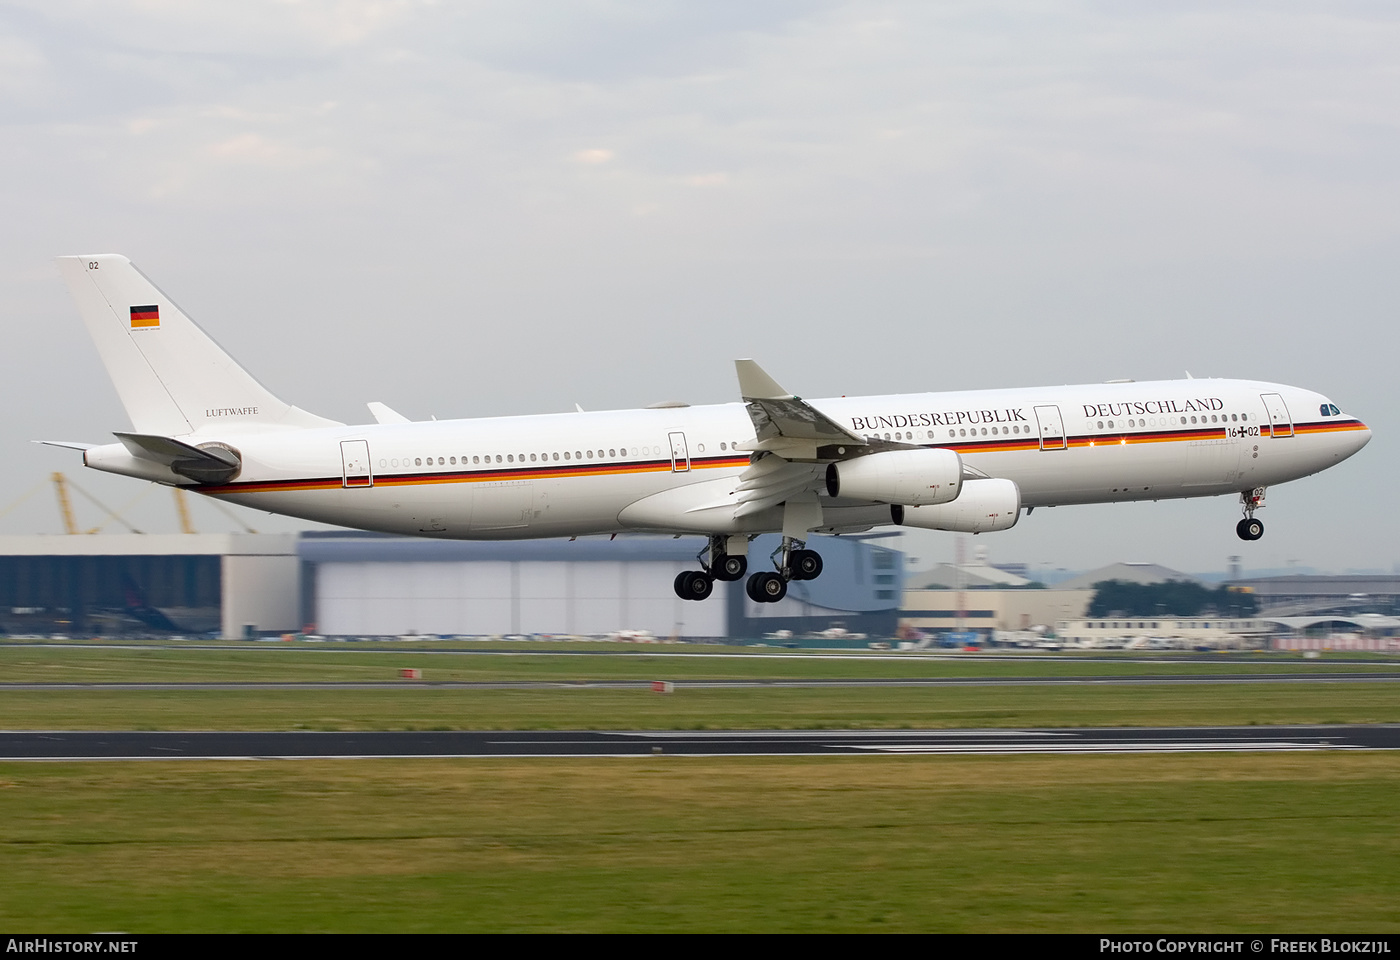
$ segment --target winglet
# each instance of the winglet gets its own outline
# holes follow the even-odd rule
[[[755,428],[755,443],[747,446],[740,445],[735,448],[772,452],[789,459],[810,459],[815,456],[817,445],[835,443],[865,445],[865,440],[779,385],[752,359],[735,360],[741,394]]]
[[[788,400],[797,399],[794,395],[784,389],[752,359],[736,359],[735,364],[739,382],[741,397],[746,400]]]
[[[390,408],[383,402],[367,402],[366,405],[377,423],[382,424],[398,424],[411,422],[408,418]]]

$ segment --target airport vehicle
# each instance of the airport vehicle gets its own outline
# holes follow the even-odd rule
[[[133,426],[112,445],[43,441],[81,450],[89,468],[174,486],[257,509],[350,527],[439,538],[512,539],[644,532],[707,535],[698,568],[676,577],[676,594],[697,601],[710,595],[715,580],[736,581],[748,574],[748,542],[760,533],[782,533],[771,569],[750,573],[745,588],[755,602],[779,601],[792,581],[818,577],[823,560],[805,544],[812,532],[855,532],[889,524],[975,533],[1008,529],[1035,507],[1239,494],[1243,513],[1236,530],[1244,540],[1258,540],[1264,527],[1255,516],[1268,486],[1316,473],[1358,452],[1371,438],[1367,426],[1316,392],[1267,382],[1203,379],[802,400],[782,387],[752,360],[736,360],[741,403],[412,423],[380,402],[368,403],[375,424],[347,425],[308,413],[275,397],[237,364],[128,261],[120,255],[90,255],[57,261]]]

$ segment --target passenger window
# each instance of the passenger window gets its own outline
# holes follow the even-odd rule
[[[421,465],[421,459],[419,458],[415,458],[415,465]]]

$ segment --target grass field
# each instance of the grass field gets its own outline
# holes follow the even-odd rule
[[[565,652],[540,652],[529,645],[505,655],[459,651],[429,650],[349,644],[319,646],[262,644],[229,649],[46,647],[0,644],[0,682],[392,681],[401,667],[420,668],[425,680],[536,680],[553,681],[752,678],[795,679],[933,677],[1113,676],[1328,673],[1349,672],[1400,673],[1400,657],[1378,662],[1339,662],[1267,655],[1208,663],[1209,654],[1148,660],[1128,657],[1011,657],[1001,660],[907,655],[862,656],[858,654],[815,655],[794,651],[723,652],[689,645],[639,651],[637,646],[580,644]]]
[[[780,729],[1137,726],[1400,722],[1400,683],[1102,686],[990,686],[921,688],[833,688],[678,689],[674,694],[583,687],[531,690],[402,688],[382,690],[0,691],[0,729],[59,730],[187,730],[664,729]]]
[[[1395,931],[1400,930],[1400,834],[1395,823],[1400,755],[1352,754],[1113,757],[546,760],[514,761],[361,761],[0,765],[0,925],[23,930],[224,931]]]
[[[426,680],[541,681],[559,685],[544,689],[441,689],[409,681],[370,690],[0,690],[0,729],[297,729],[330,730],[445,729],[777,729],[912,727],[1127,726],[1400,722],[1400,683],[1227,683],[1207,685],[1049,685],[800,689],[758,686],[744,689],[687,689],[685,681],[739,679],[1111,677],[1242,674],[1285,678],[1299,673],[1370,672],[1394,677],[1398,664],[1333,663],[1270,658],[1230,663],[1042,658],[1001,660],[724,655],[673,656],[624,648],[609,655],[500,655],[267,646],[238,649],[101,649],[0,646],[0,682],[20,682],[367,681],[391,683],[401,667],[419,667]],[[678,692],[663,697],[644,690],[587,687],[589,681],[657,679],[680,681]]]
[[[31,931],[973,931],[1400,932],[1399,753],[1344,753],[1115,756],[547,759],[97,763],[0,763],[0,925]],[[429,678],[550,680],[546,689],[435,688],[413,684],[368,690],[0,690],[0,727],[15,729],[836,728],[1400,722],[1400,686],[1397,682],[712,689],[679,688],[673,695],[576,685],[575,680],[925,676],[1127,676],[1160,673],[1325,672],[1326,661],[1207,664],[1070,661],[818,660],[796,658],[500,657],[264,647],[243,650],[103,650],[0,647],[0,681],[383,680],[401,666],[420,666]]]

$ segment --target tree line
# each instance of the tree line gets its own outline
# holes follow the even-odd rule
[[[1211,589],[1191,581],[1170,581],[1148,584],[1111,580],[1097,583],[1086,616],[1093,618],[1113,616],[1136,617],[1154,617],[1167,616],[1190,617],[1206,615],[1245,617],[1254,615],[1259,607],[1254,594],[1231,589],[1225,586]]]

